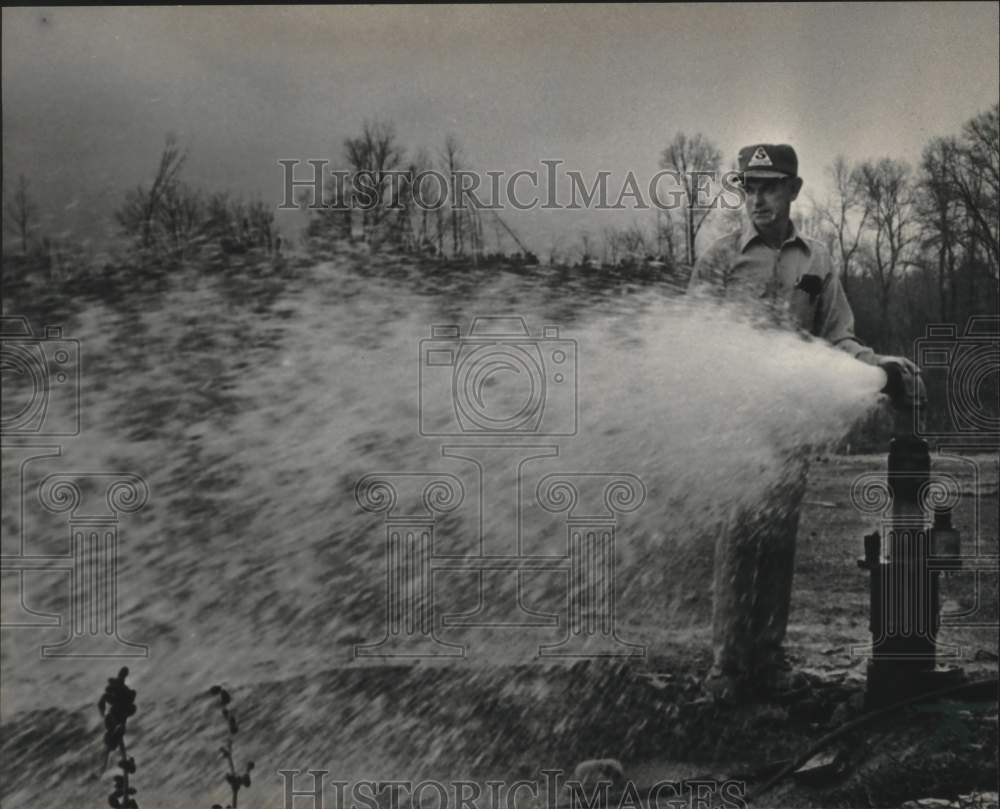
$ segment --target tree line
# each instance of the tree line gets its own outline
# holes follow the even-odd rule
[[[936,137],[927,143],[916,166],[892,157],[854,161],[838,154],[826,168],[829,190],[823,199],[807,196],[793,206],[793,218],[800,231],[828,246],[855,313],[858,335],[882,353],[907,353],[931,322],[963,324],[972,316],[1000,313],[1000,149],[999,104],[967,120],[958,134]],[[615,266],[624,261],[656,263],[664,276],[682,288],[698,254],[699,235],[708,220],[724,231],[739,227],[740,213],[708,204],[692,179],[700,173],[719,173],[722,169],[722,152],[705,135],[678,132],[661,154],[660,168],[675,170],[682,179],[683,204],[679,211],[657,211],[654,226],[645,229],[639,223],[603,230],[603,265]],[[584,233],[576,250],[580,265],[594,264],[595,242]]]
[[[260,199],[246,200],[224,191],[207,193],[181,179],[188,152],[181,149],[173,135],[168,135],[150,183],[139,185],[125,192],[123,200],[113,215],[119,234],[127,245],[162,257],[191,258],[209,253],[238,253],[257,248],[269,252],[280,250],[281,238],[275,224],[274,207]],[[28,180],[21,174],[5,210],[5,226],[15,237],[22,256],[31,257],[46,265],[58,265],[67,253],[80,260],[79,250],[70,244],[62,244],[43,233],[39,224],[39,208],[30,195]]]
[[[317,204],[303,197],[299,199],[303,207],[309,207],[310,218],[304,234],[308,245],[321,248],[342,239],[359,239],[371,245],[389,245],[396,249],[449,259],[468,258],[474,263],[513,250],[529,260],[534,258],[513,229],[494,211],[485,211],[462,201],[463,192],[457,175],[473,169],[462,145],[454,134],[448,134],[435,154],[423,147],[408,158],[406,149],[400,144],[393,123],[385,121],[365,121],[360,135],[344,139],[341,165],[349,178],[348,182],[329,188],[328,198]],[[443,184],[421,183],[420,178],[433,171],[446,180]],[[491,236],[495,249],[492,253],[486,248]]]
[[[827,168],[828,190],[823,199],[806,196],[793,209],[797,227],[829,248],[855,312],[859,336],[884,353],[904,351],[931,321],[962,323],[971,315],[997,313],[1000,222],[1000,140],[998,133],[998,104],[968,120],[957,134],[935,137],[927,144],[917,166],[891,157],[854,161],[835,155]],[[390,122],[367,121],[359,134],[342,140],[341,165],[351,176],[365,175],[367,192],[376,204],[355,205],[356,199],[337,198],[338,186],[331,186],[331,196],[310,210],[303,237],[309,250],[335,250],[341,240],[352,240],[449,261],[539,263],[535,255],[497,212],[460,204],[455,172],[475,169],[456,135],[448,134],[435,154],[422,148],[409,155]],[[740,212],[706,204],[696,176],[723,171],[722,151],[704,134],[677,132],[660,155],[660,167],[677,173],[682,204],[675,210],[656,209],[654,220],[606,227],[598,234],[583,231],[571,247],[556,239],[547,254],[547,263],[614,280],[626,271],[683,288],[709,223],[714,232],[738,228]],[[273,254],[282,248],[272,206],[259,199],[247,201],[224,192],[207,193],[186,183],[181,175],[188,156],[169,135],[150,182],[129,190],[113,216],[123,238],[133,248],[180,258],[257,251]],[[39,233],[39,210],[24,176],[17,180],[5,206],[5,226],[22,254],[52,254],[53,241]],[[446,185],[426,184],[419,189],[423,205],[415,205],[412,183],[431,168],[452,181]],[[348,183],[344,195],[357,195],[357,184]]]
[[[958,135],[935,137],[925,146],[918,166],[890,157],[853,163],[842,157],[835,158],[828,170],[832,189],[825,200],[813,200],[801,222],[804,232],[826,243],[836,262],[863,335],[886,351],[898,351],[911,345],[930,322],[963,323],[971,316],[998,314],[1000,282],[998,243],[1000,239],[1000,133],[997,105],[967,121]]]

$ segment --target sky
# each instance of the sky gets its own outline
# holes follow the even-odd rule
[[[630,170],[643,179],[655,173],[661,152],[677,131],[704,133],[722,149],[727,166],[747,142],[787,142],[796,146],[807,191],[823,196],[825,167],[840,153],[853,160],[890,156],[916,163],[929,138],[958,132],[963,122],[1000,100],[999,5],[995,3],[800,4],[382,6],[4,8],[2,14],[3,163],[5,200],[18,174],[27,176],[50,234],[97,240],[114,231],[112,213],[126,190],[151,179],[168,131],[191,151],[184,176],[192,185],[279,201],[283,190],[279,159],[341,159],[343,138],[356,134],[366,119],[390,120],[411,154],[422,146],[434,155],[450,132],[459,138],[469,163],[486,172],[540,169],[541,159],[556,159],[587,177],[610,170],[614,190]],[[567,249],[583,232],[636,219],[651,227],[653,212],[534,211],[503,214],[533,250]],[[300,212],[282,212],[278,221],[288,233],[305,221]]]

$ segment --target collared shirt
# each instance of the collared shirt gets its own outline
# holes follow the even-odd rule
[[[871,361],[874,355],[871,349],[861,344],[854,335],[854,316],[828,250],[821,243],[798,234],[792,224],[788,236],[778,249],[770,247],[761,237],[751,222],[747,221],[742,228],[719,239],[697,260],[687,290],[708,289],[726,297],[762,302],[769,308],[791,318],[795,325],[813,335],[824,339],[863,361]]]

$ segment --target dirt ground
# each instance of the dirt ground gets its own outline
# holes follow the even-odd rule
[[[67,444],[57,466],[41,460],[25,485],[58,468],[140,470],[152,490],[149,507],[121,518],[118,595],[120,634],[150,647],[146,659],[44,658],[38,650],[65,637],[65,627],[4,627],[0,801],[5,808],[105,806],[113,771],[102,772],[101,721],[95,706],[107,679],[127,664],[139,709],[128,730],[142,809],[208,806],[228,800],[218,748],[227,732],[207,688],[221,682],[231,690],[241,726],[234,744],[237,761],[254,760],[254,783],[240,794],[239,807],[284,807],[282,770],[327,770],[329,781],[544,779],[543,770],[570,772],[583,759],[615,757],[637,785],[704,777],[745,783],[750,791],[825,734],[861,713],[866,660],[857,648],[868,642],[868,575],[857,567],[864,535],[880,525],[851,502],[851,485],[862,473],[885,473],[885,455],[816,457],[800,526],[788,651],[810,687],[785,699],[732,709],[702,701],[698,683],[709,665],[711,543],[653,543],[654,536],[702,533],[655,498],[629,534],[645,554],[625,559],[618,572],[617,632],[645,653],[631,658],[539,659],[537,646],[559,639],[559,627],[440,629],[442,639],[467,645],[465,658],[410,661],[354,660],[354,645],[377,641],[384,632],[383,549],[379,523],[346,503],[363,471],[439,451],[397,441],[379,418],[406,421],[413,413],[393,404],[376,418],[345,382],[331,401],[307,392],[319,379],[361,380],[379,325],[408,312],[388,291],[371,303],[372,280],[323,278],[319,270],[310,283],[234,304],[232,289],[180,290],[155,304],[77,313],[71,321],[90,358],[83,401],[89,427]],[[945,799],[997,789],[997,702],[993,699],[956,698],[927,710],[910,709],[848,734],[824,750],[838,767],[783,780],[752,806],[895,806],[925,797]],[[947,620],[939,639],[970,678],[997,677],[997,575],[964,571],[942,581],[943,610],[963,617]],[[964,552],[996,557],[998,549],[998,471],[996,457],[937,454],[933,472],[952,474],[962,487],[953,522],[963,532]],[[65,613],[67,585],[64,573],[35,572],[22,594],[4,577],[4,615],[18,609],[18,599],[35,612]],[[65,553],[66,525],[50,515],[12,512],[4,505],[5,532],[31,531],[34,553]],[[351,406],[355,423],[341,435],[323,431],[325,414]],[[474,588],[455,586],[446,599],[458,611],[474,605]],[[364,311],[350,322],[330,317],[325,302]],[[18,461],[5,450],[4,477],[19,475]],[[555,604],[542,588],[532,606],[543,611]],[[345,352],[331,359],[318,335]],[[197,311],[213,293],[228,302]]]

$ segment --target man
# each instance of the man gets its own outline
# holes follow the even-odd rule
[[[738,163],[747,217],[743,228],[720,239],[696,262],[688,291],[707,289],[729,298],[751,299],[790,325],[824,339],[863,362],[885,368],[888,378],[886,392],[898,399],[923,397],[918,368],[906,358],[877,355],[853,336],[853,314],[829,253],[823,245],[796,232],[789,213],[802,187],[796,152],[790,145],[756,144],[741,149]],[[707,692],[720,700],[739,701],[756,696],[771,696],[790,688],[795,681],[782,649],[790,602],[796,536],[808,465],[804,451],[788,459],[783,478],[759,507],[731,513],[718,538],[715,551],[713,618],[713,665],[705,684]]]

